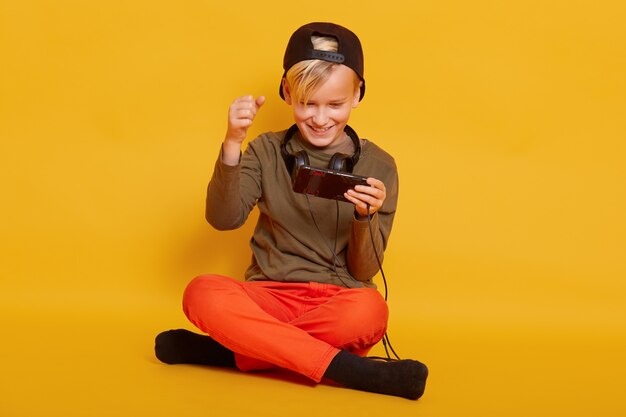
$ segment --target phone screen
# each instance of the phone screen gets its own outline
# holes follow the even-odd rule
[[[293,183],[293,189],[295,192],[302,193],[324,198],[345,201],[344,193],[358,185],[367,185],[367,177],[352,174],[343,172],[320,168],[315,168],[307,165],[303,165],[297,171]]]

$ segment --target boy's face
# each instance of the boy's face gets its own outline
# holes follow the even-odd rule
[[[345,139],[344,129],[348,121],[352,108],[356,108],[359,102],[360,90],[354,88],[354,81],[355,73],[349,68],[343,65],[336,65],[333,69],[329,78],[314,91],[306,105],[292,98],[288,86],[284,88],[286,104],[293,105],[294,119],[304,139],[314,146],[321,148],[325,148]]]

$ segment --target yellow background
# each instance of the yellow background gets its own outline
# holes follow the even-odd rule
[[[478,416],[623,416],[626,339],[626,125],[626,8],[621,1],[324,1],[160,1],[0,0],[0,168],[1,172],[0,415],[4,417],[52,415],[75,416],[309,415]],[[282,373],[250,374],[188,366],[168,367],[152,358],[154,334],[171,327],[190,327],[180,309],[181,291],[193,276],[208,272],[241,276],[249,259],[248,240],[253,222],[234,232],[215,232],[203,220],[204,193],[225,129],[227,107],[234,97],[247,93],[269,97],[250,133],[287,128],[291,111],[277,95],[283,53],[288,37],[298,26],[318,19],[347,25],[359,35],[365,47],[367,94],[350,122],[361,136],[375,141],[396,157],[401,177],[400,207],[384,265],[390,288],[390,337],[399,355],[423,360],[432,369],[426,395],[418,402],[318,385]]]

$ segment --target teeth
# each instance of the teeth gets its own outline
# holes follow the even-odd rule
[[[322,128],[318,128],[312,127],[310,128],[316,132],[321,133],[328,131],[330,128],[331,127]]]

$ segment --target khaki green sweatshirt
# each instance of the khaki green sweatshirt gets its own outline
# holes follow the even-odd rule
[[[236,167],[222,164],[220,154],[208,188],[206,206],[206,220],[218,230],[232,230],[243,225],[255,204],[261,212],[250,244],[252,251],[252,262],[245,274],[246,280],[267,280],[297,282],[319,282],[348,287],[375,287],[372,279],[379,269],[374,250],[374,245],[381,261],[391,230],[397,204],[398,190],[398,177],[395,162],[391,156],[371,141],[361,140],[361,156],[354,169],[355,174],[379,179],[385,184],[387,196],[383,206],[371,218],[374,241],[373,246],[367,219],[361,220],[356,218],[353,204],[293,192],[290,177],[281,154],[280,145],[286,131],[265,133],[250,142]],[[326,168],[333,153],[340,152],[353,155],[355,145],[348,139],[323,151],[312,147],[296,133],[286,146],[289,151],[305,149],[313,166]]]

